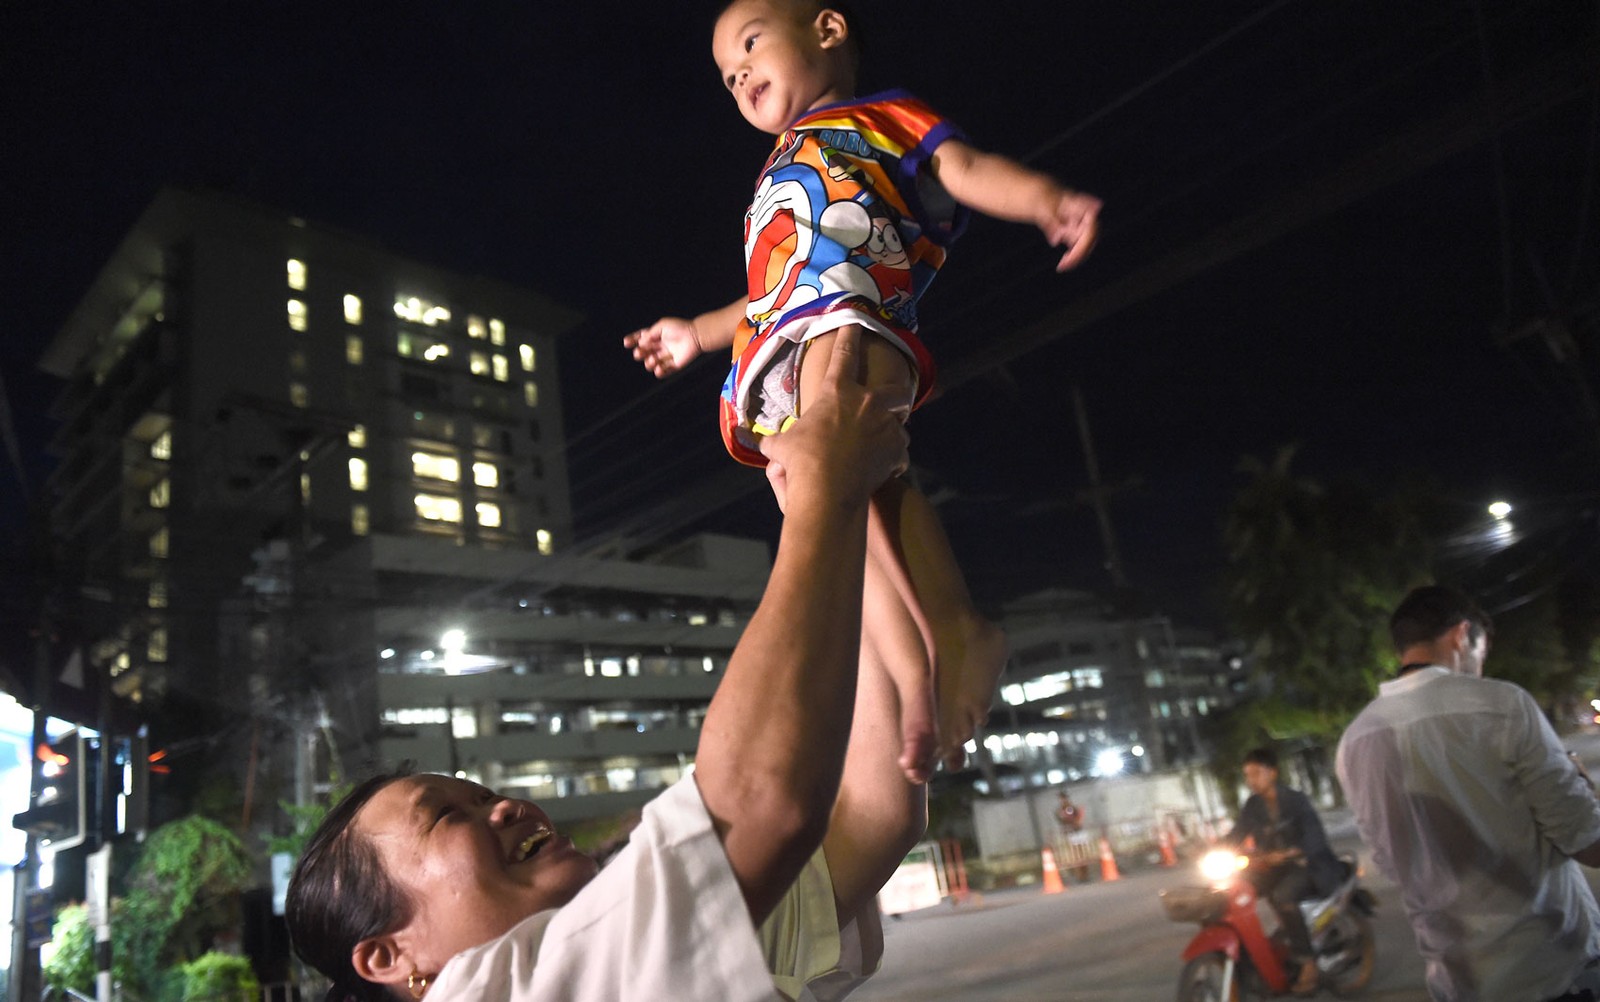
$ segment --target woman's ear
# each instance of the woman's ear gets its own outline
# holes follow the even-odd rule
[[[351,962],[355,973],[363,979],[372,982],[389,985],[402,985],[407,977],[415,973],[415,967],[409,961],[404,950],[393,935],[386,934],[359,941],[352,949]]]

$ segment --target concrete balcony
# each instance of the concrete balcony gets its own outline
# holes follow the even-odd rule
[[[414,674],[379,674],[378,679],[378,702],[382,707],[413,707],[444,706],[448,701],[458,706],[489,702],[530,701],[594,703],[614,701],[658,700],[705,703],[711,699],[722,674],[699,672],[676,676],[645,675],[612,677],[565,674],[522,674],[501,670],[474,675]]]

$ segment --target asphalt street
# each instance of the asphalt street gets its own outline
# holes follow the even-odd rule
[[[1064,893],[1047,895],[1036,887],[984,893],[959,906],[949,903],[886,921],[886,956],[881,972],[851,997],[862,1002],[1060,1002],[1143,1002],[1172,998],[1181,964],[1178,957],[1197,926],[1168,922],[1157,895],[1163,887],[1200,882],[1191,864],[1169,869],[1145,869],[1125,873],[1119,881],[1069,885]],[[1361,997],[1376,1002],[1428,1002],[1421,964],[1395,888],[1373,869],[1346,810],[1325,813],[1325,822],[1337,850],[1355,852],[1363,864],[1366,884],[1380,899],[1375,925],[1379,956],[1373,982]],[[1567,741],[1589,764],[1592,775],[1600,761],[1600,735],[1584,733]],[[1592,885],[1600,892],[1600,871],[1588,871]]]

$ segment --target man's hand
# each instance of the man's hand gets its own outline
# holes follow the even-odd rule
[[[651,325],[629,334],[623,340],[624,347],[630,349],[633,357],[658,378],[664,378],[682,369],[704,352],[694,321],[676,317],[662,317]]]
[[[1098,228],[1098,214],[1102,206],[1101,199],[1084,193],[1065,189],[1036,223],[1052,246],[1065,246],[1069,248],[1055,268],[1059,273],[1075,267],[1087,257],[1097,238]]]
[[[866,390],[862,378],[859,328],[849,327],[834,335],[823,384],[815,400],[808,403],[804,416],[783,433],[761,438],[760,449],[770,462],[766,472],[783,510],[788,512],[790,496],[805,493],[815,502],[830,498],[845,502],[866,501],[886,480],[908,469],[908,436],[900,419]],[[812,357],[809,365],[823,361]]]

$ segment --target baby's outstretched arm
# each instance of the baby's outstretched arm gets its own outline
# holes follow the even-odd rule
[[[690,318],[662,317],[652,324],[625,336],[623,344],[641,364],[658,378],[664,378],[682,369],[706,351],[725,349],[732,345],[739,320],[744,316],[748,300],[741,298],[725,306]]]
[[[1068,247],[1056,269],[1061,272],[1077,265],[1087,256],[1096,240],[1101,199],[1066,188],[1052,178],[1001,155],[981,151],[959,140],[948,140],[939,145],[931,162],[935,174],[948,192],[961,204],[997,218],[1037,225],[1052,245]]]

